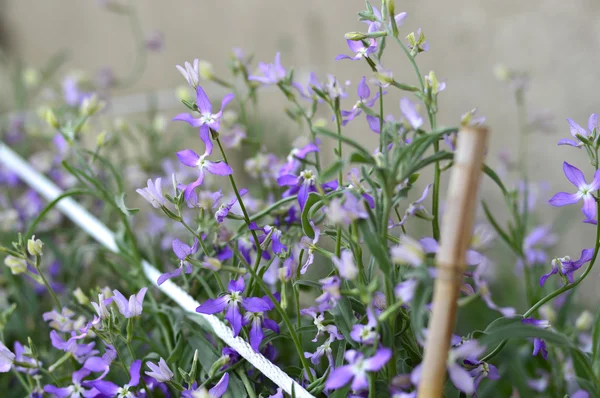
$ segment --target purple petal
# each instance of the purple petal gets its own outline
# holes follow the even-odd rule
[[[279,333],[280,329],[278,324],[274,321],[270,319],[266,318],[263,318],[263,323],[265,327],[271,330],[276,333]]]
[[[452,364],[448,366],[448,373],[451,380],[456,387],[458,389],[468,395],[473,394],[474,390],[474,383],[473,379],[467,370],[466,370],[461,366],[456,364]]]
[[[558,145],[566,145],[580,148],[577,142],[573,140],[569,139],[562,139],[558,141]]]
[[[176,154],[180,161],[182,163],[187,166],[192,167],[196,167],[198,162],[200,158],[197,153],[192,150],[188,149],[177,152]]]
[[[570,126],[570,130],[572,135],[575,137],[577,134],[586,137],[588,136],[588,132],[570,118],[567,118],[567,121]]]
[[[212,154],[213,146],[212,139],[211,141],[210,134],[210,130],[208,126],[206,125],[201,125],[199,131],[199,136],[202,141],[203,141],[206,147],[205,152],[206,156]]]
[[[212,105],[208,97],[205,92],[200,85],[196,89],[196,104],[200,113],[211,113],[212,111]]]
[[[328,377],[326,383],[325,388],[329,390],[337,389],[347,385],[354,376],[353,367],[352,365],[346,365],[337,368],[332,371]]]
[[[183,260],[191,253],[191,249],[189,246],[178,239],[174,239],[172,243],[172,248],[177,257],[181,260]]]
[[[131,364],[129,372],[130,376],[130,380],[128,384],[130,386],[136,386],[139,384],[140,376],[140,372],[142,364],[142,360],[136,360]]]
[[[407,98],[405,97],[400,100],[400,109],[405,118],[406,118],[414,129],[418,129],[423,123],[423,118],[420,117],[417,111],[416,106]]]
[[[356,53],[364,47],[363,43],[360,41],[346,40],[349,48],[353,53]]]
[[[260,345],[264,337],[264,335],[260,322],[253,322],[250,332],[249,338],[251,347],[257,352],[259,352]]]
[[[592,181],[590,184],[589,189],[592,190],[596,190],[600,188],[600,169],[594,173],[594,176]]]
[[[298,184],[299,177],[289,174],[287,175],[284,175],[278,178],[277,182],[279,186],[294,186]]]
[[[61,398],[63,397],[67,397],[71,396],[71,389],[68,387],[61,388],[51,385],[45,385],[44,387],[44,391],[49,394],[52,394],[56,396]]]
[[[420,238],[419,242],[422,246],[424,250],[427,254],[437,253],[439,246],[438,242],[434,239],[430,237],[425,237],[421,239]]]
[[[229,374],[225,373],[216,385],[208,391],[211,398],[220,398],[226,391],[228,386],[229,378]]]
[[[202,304],[196,308],[196,312],[206,314],[213,314],[221,312],[227,307],[227,298],[225,296],[215,299],[208,299]]]
[[[584,205],[583,206],[582,211],[588,220],[593,219],[595,218],[596,212],[596,201],[592,195],[588,193],[583,198]]]
[[[574,185],[578,188],[580,188],[587,185],[585,178],[582,172],[577,168],[573,166],[566,162],[563,162],[563,170],[568,180]]]
[[[567,205],[576,203],[580,200],[580,196],[577,194],[571,194],[564,192],[560,192],[556,194],[548,201],[551,205],[559,207]]]
[[[206,161],[205,166],[206,169],[211,173],[217,175],[225,176],[226,175],[230,175],[234,172],[233,171],[229,165],[227,163],[223,162],[214,162]]]
[[[236,292],[234,291],[240,292],[244,291],[245,287],[245,283],[244,279],[240,277],[236,280],[231,280],[228,286],[228,290],[231,292]]]
[[[345,54],[340,54],[335,57],[335,59],[336,61],[344,59],[353,59],[353,58]]]
[[[223,110],[227,105],[230,102],[235,98],[235,95],[231,93],[224,96],[221,103],[221,113]]]
[[[366,82],[366,77],[363,76],[363,77],[359,83],[357,89],[357,93],[360,99],[365,99],[369,97],[370,97],[370,91],[369,87]]]
[[[369,371],[378,371],[388,362],[392,355],[392,352],[389,348],[383,347],[378,349],[374,356],[364,361],[365,369]]]
[[[190,199],[194,194],[194,189],[199,186],[202,185],[204,177],[204,173],[201,171],[196,181],[193,182],[185,186],[184,191],[184,197],[186,201],[190,201]]]
[[[183,113],[176,115],[173,119],[173,121],[182,121],[186,122],[194,127],[199,127],[202,123],[199,118],[195,118],[191,115],[187,113]]]
[[[227,319],[231,325],[233,330],[234,337],[238,336],[241,330],[242,326],[242,316],[239,309],[237,304],[232,304],[228,306],[226,316],[225,314],[225,319]]]
[[[257,297],[253,297],[249,298],[244,298],[243,305],[246,310],[250,312],[266,312],[271,310],[271,306],[267,303],[261,298]]]
[[[307,201],[309,193],[309,186],[306,184],[301,184],[300,191],[299,189],[298,196],[298,202],[300,206],[300,209],[303,209]]]
[[[372,131],[379,134],[380,132],[380,119],[377,117],[370,115],[366,115],[366,118],[369,126]]]
[[[588,121],[588,129],[591,134],[598,126],[598,114],[591,114]]]
[[[95,381],[91,383],[91,385],[103,394],[110,397],[116,396],[119,390],[119,386],[111,382],[102,380],[98,380],[100,381]]]

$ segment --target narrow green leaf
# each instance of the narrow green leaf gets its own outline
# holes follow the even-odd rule
[[[301,214],[301,220],[302,228],[306,236],[313,239],[315,235],[314,230],[310,224],[309,213],[312,206],[321,200],[321,196],[317,193],[311,192],[308,197],[304,207]]]

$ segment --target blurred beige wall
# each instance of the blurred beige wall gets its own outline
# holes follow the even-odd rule
[[[430,51],[419,55],[418,61],[424,74],[433,69],[439,78],[447,81],[447,89],[441,96],[439,124],[456,125],[461,114],[476,106],[492,129],[492,156],[501,148],[515,149],[517,144],[515,110],[510,89],[494,79],[493,67],[500,63],[529,70],[533,76],[528,98],[529,108],[549,108],[556,117],[557,134],[551,135],[536,133],[530,137],[529,162],[532,179],[550,180],[554,189],[572,189],[563,177],[561,164],[564,159],[591,170],[579,150],[556,146],[557,140],[570,135],[564,118],[571,117],[583,124],[591,112],[599,112],[598,90],[600,79],[600,0],[486,0],[396,0],[396,11],[408,11],[408,18],[400,29],[402,36],[422,27],[430,43]],[[196,57],[212,61],[218,70],[224,66],[232,48],[239,47],[256,54],[256,60],[271,61],[276,51],[281,50],[284,66],[295,65],[298,71],[332,72],[342,80],[350,79],[354,83],[350,92],[354,99],[356,83],[368,70],[361,62],[333,61],[337,54],[347,52],[344,33],[364,28],[355,14],[364,7],[364,0],[213,0],[138,1],[132,1],[139,10],[144,30],[158,29],[164,32],[166,41],[164,52],[150,56],[147,72],[131,92],[173,88],[184,81],[173,66]],[[5,0],[4,15],[14,51],[30,65],[39,66],[60,48],[72,50],[68,67],[92,71],[106,65],[112,65],[118,73],[127,73],[134,59],[133,46],[126,18],[101,10],[94,0]],[[389,43],[384,64],[394,69],[397,80],[415,84],[413,71],[397,47]],[[374,140],[363,119],[352,124],[350,133],[366,142]],[[590,243],[590,226],[579,226],[569,233],[571,241]],[[397,93],[387,108],[398,116]],[[272,93],[270,106],[281,107],[280,95]],[[548,223],[557,216],[558,209],[547,209]],[[579,218],[578,208],[571,207],[573,216]],[[490,188],[485,195],[493,195],[495,191]],[[498,164],[494,155],[489,163]]]

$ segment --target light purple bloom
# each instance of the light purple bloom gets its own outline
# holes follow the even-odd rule
[[[400,109],[403,115],[407,120],[412,128],[416,130],[422,126],[424,121],[422,117],[418,113],[417,109],[414,103],[413,103],[407,98],[405,97],[400,100]]]
[[[534,357],[541,353],[542,357],[547,361],[548,353],[544,340],[536,337],[533,340],[533,344],[534,346],[532,354]],[[521,320],[522,323],[534,326],[539,328],[546,329],[550,328],[550,323],[545,320],[539,320],[532,318],[526,318]]]
[[[242,295],[245,287],[245,281],[241,277],[237,280],[230,280],[228,287],[228,293],[227,293],[216,299],[209,299],[196,308],[196,312],[206,314],[213,314],[222,312],[227,309],[225,317],[229,322],[233,328],[234,336],[237,336],[241,330],[242,326],[242,316],[240,310],[240,305],[244,299]]]
[[[173,118],[174,121],[183,121],[188,123],[194,127],[198,127],[205,126],[216,131],[220,128],[220,120],[223,114],[224,109],[230,101],[234,99],[235,95],[230,93],[224,96],[221,103],[221,109],[216,113],[212,113],[213,108],[209,98],[201,86],[196,86],[196,105],[200,114],[200,115],[197,119],[190,114],[186,113],[181,113]],[[208,128],[203,136],[201,130],[201,137],[208,147],[209,143],[204,139],[207,139]]]
[[[319,303],[327,308],[331,308],[335,306],[337,302],[341,297],[341,279],[337,276],[332,276],[319,280],[319,282],[322,286],[323,292],[320,296],[315,299],[315,302]]]
[[[193,65],[186,61],[183,67],[177,64],[176,67],[178,70],[184,77],[190,86],[195,89],[199,86],[199,60],[194,58]]]
[[[66,307],[63,307],[60,313],[55,310],[50,311],[43,314],[43,321],[49,322],[49,326],[59,331],[64,332],[69,332],[73,331],[77,329],[76,324],[77,321],[72,319],[75,314],[73,311]]]
[[[317,192],[316,183],[317,177],[315,173],[309,170],[305,170],[300,172],[298,176],[291,174],[284,175],[278,178],[277,181],[280,186],[286,186],[291,187],[283,193],[283,197],[287,197],[296,194],[298,195],[298,202],[302,210],[308,198],[310,192]],[[332,181],[322,185],[323,189],[337,189],[337,181]]]
[[[334,334],[338,334],[337,328],[333,325],[323,325],[324,320],[323,309],[310,307],[301,310],[300,313],[303,315],[307,315],[313,317],[313,323],[317,328],[317,333],[312,341],[313,342],[317,342],[320,336],[325,333]]]
[[[525,257],[525,262],[528,267],[535,264],[545,264],[547,261],[547,255],[545,249],[555,245],[558,240],[558,236],[552,232],[550,225],[542,225],[534,228],[525,238],[523,245],[523,249]],[[522,259],[518,258],[517,267],[520,269],[524,265]]]
[[[301,274],[305,274],[309,267],[314,261],[314,253],[316,245],[319,240],[320,236],[320,229],[314,225],[314,224],[311,220],[310,223],[314,231],[314,237],[312,240],[307,236],[303,236],[300,241],[299,246],[300,248],[305,250],[306,257],[306,261],[302,266],[300,272]]]
[[[425,207],[422,203],[426,198],[428,194],[429,190],[433,184],[428,184],[425,188],[420,198],[410,204],[409,205],[404,215],[398,224],[392,224],[392,227],[401,226],[407,221],[409,217],[419,216],[426,219],[430,217]]]
[[[350,50],[355,55],[350,56],[343,54],[336,56],[335,60],[349,59],[352,60],[359,60],[363,58],[368,58],[370,54],[374,53],[377,49],[377,43],[375,39],[367,39],[368,45],[365,45],[362,40],[346,40],[348,46]]]
[[[181,163],[187,166],[197,168],[199,171],[199,176],[195,181],[185,186],[184,191],[184,196],[187,201],[192,197],[194,189],[203,183],[205,174],[205,170],[215,175],[225,176],[233,173],[233,171],[227,163],[223,162],[213,162],[205,159],[211,154],[207,152],[200,156],[192,150],[188,149],[176,153]]]
[[[409,303],[412,301],[418,282],[416,279],[411,278],[399,283],[395,288],[395,295],[404,303]]]
[[[567,179],[579,190],[575,193],[571,194],[564,192],[560,192],[556,194],[550,199],[549,203],[554,206],[558,206],[558,207],[576,203],[583,199],[584,204],[582,210],[587,220],[593,220],[596,215],[596,201],[593,195],[592,191],[597,191],[600,187],[600,170],[597,170],[591,183],[587,183],[583,174],[579,169],[565,162],[563,164],[563,170]]]
[[[474,380],[470,373],[462,365],[464,359],[473,359],[478,357],[485,351],[485,347],[480,345],[477,341],[472,340],[466,342],[459,346],[450,350],[447,362],[447,369],[450,379],[457,389],[469,395],[475,393],[475,385]],[[414,385],[418,385],[421,379],[422,365],[421,363],[411,372],[411,381]]]
[[[282,232],[278,229],[272,226],[267,225],[262,228],[260,228],[254,223],[251,224],[251,229],[255,230],[259,230],[263,232],[263,235],[259,236],[259,242],[263,247],[265,240],[266,242],[268,238],[272,244],[272,249],[275,254],[283,254],[289,249],[286,245],[281,242]]]
[[[473,275],[473,279],[478,292],[480,296],[486,304],[488,308],[499,311],[503,316],[507,317],[511,317],[516,314],[516,310],[511,307],[500,307],[495,304],[491,297],[491,293],[487,281],[483,277],[489,263],[488,261],[482,261],[477,267]]]
[[[368,32],[371,33],[377,31],[384,31],[392,29],[389,22],[383,20],[382,15],[380,11],[376,6],[372,6],[374,15],[376,20],[374,21],[367,20],[362,22],[369,24]],[[401,26],[407,16],[407,12],[402,12],[394,15],[394,21],[397,26]]]
[[[314,152],[319,152],[318,142],[316,143],[309,143],[299,148],[293,148],[288,156],[286,162],[279,170],[278,177],[290,174],[295,174],[301,166],[302,162],[298,159],[305,159],[308,154]]]
[[[334,390],[342,387],[351,382],[351,389],[358,392],[368,388],[368,377],[367,372],[377,372],[388,362],[392,355],[391,349],[383,347],[378,349],[373,357],[365,358],[363,354],[355,350],[348,350],[344,356],[348,364],[340,367],[332,371],[329,375],[325,384],[325,388],[329,390]]]
[[[552,275],[558,274],[569,283],[573,283],[574,279],[574,272],[578,270],[584,264],[590,261],[595,253],[593,248],[583,249],[579,259],[575,261],[571,261],[570,257],[556,258],[552,260],[552,270],[548,273],[542,276],[539,281],[541,287],[543,286],[548,278]]]
[[[197,238],[195,238],[193,246],[189,246],[178,239],[174,239],[172,243],[172,247],[173,251],[179,260],[180,265],[175,271],[169,272],[163,274],[158,278],[157,283],[160,287],[166,280],[179,276],[183,272],[186,274],[190,274],[192,271],[192,267],[188,260],[188,258],[197,252],[199,248],[199,242]]]
[[[367,317],[368,321],[365,325],[359,324],[354,325],[349,335],[356,341],[363,344],[373,345],[378,338],[377,327],[377,319],[374,312],[373,308],[369,305],[367,308]]]
[[[78,397],[97,397],[101,392],[95,388],[89,389],[82,387],[83,379],[89,375],[90,371],[84,368],[72,373],[72,385],[65,387],[58,387],[50,384],[44,386],[44,392],[56,397],[69,397],[73,398]]]
[[[86,344],[78,344],[78,341],[87,336],[84,334],[78,335],[74,332],[71,333],[71,337],[67,340],[62,339],[54,329],[50,333],[50,338],[52,346],[65,352],[68,352],[72,354],[78,362],[82,363],[89,357],[98,353],[99,352],[94,350],[95,342],[93,342]]]
[[[186,390],[181,393],[181,398],[193,398],[198,397],[215,398],[219,398],[224,395],[227,390],[229,379],[229,374],[225,373],[221,378],[217,384],[207,391],[204,387],[198,388],[195,382],[191,389]]]
[[[474,388],[476,392],[481,381],[485,378],[492,380],[497,380],[501,377],[497,369],[494,365],[479,361],[467,359],[464,360],[466,364],[471,367],[470,373],[471,377],[474,377]]]
[[[318,346],[314,353],[305,352],[304,354],[305,358],[309,358],[314,365],[318,365],[324,354],[327,358],[329,363],[329,367],[333,369],[335,365],[335,363],[331,346],[332,343],[337,340],[341,340],[345,337],[338,332],[336,327],[332,325],[329,326],[333,326],[329,331],[330,335],[322,345]]]
[[[136,189],[136,192],[142,196],[146,200],[155,208],[160,208],[166,204],[166,200],[163,194],[161,184],[161,178],[157,178],[154,182],[150,179],[148,179],[146,188]]]
[[[354,256],[351,250],[346,249],[341,252],[340,258],[332,257],[332,261],[338,271],[341,278],[347,280],[351,280],[355,279],[358,274],[358,269],[354,261]]]
[[[158,365],[151,362],[146,363],[148,367],[152,371],[146,371],[145,374],[155,379],[159,382],[164,383],[172,379],[174,375],[163,358],[160,358]]]
[[[598,126],[598,114],[593,114],[589,116],[588,125],[588,130],[585,129],[578,124],[573,120],[569,118],[566,119],[570,127],[570,131],[575,140],[567,139],[561,139],[558,143],[558,145],[567,145],[576,147],[580,147],[584,144],[582,143],[579,137],[585,138],[594,137],[597,132]]]
[[[0,373],[7,373],[12,369],[13,363],[16,357],[14,353],[12,352],[0,341]]]
[[[216,219],[218,223],[222,223],[227,216],[231,210],[231,209],[237,202],[237,196],[234,196],[228,203],[224,204],[223,203],[215,213],[215,219]],[[242,189],[238,192],[240,196],[244,196],[248,191],[247,189]]]
[[[246,311],[244,318],[244,325],[251,324],[249,336],[251,346],[257,353],[264,336],[263,327],[266,327],[276,333],[279,333],[279,327],[276,322],[266,317],[265,313],[275,308],[274,305],[268,297],[259,298],[255,297],[251,298],[245,298],[242,304]]]
[[[40,361],[37,361],[33,358],[27,355],[25,347],[19,342],[15,341],[14,345],[14,349],[15,361],[19,362],[26,363],[35,367],[39,367],[42,365]],[[16,371],[27,373],[31,375],[38,373],[38,369],[34,368],[16,367]],[[0,356],[2,356],[2,350],[0,347]]]
[[[142,364],[142,360],[136,360],[132,362],[129,371],[130,379],[128,383],[121,387],[110,381],[98,380],[89,383],[93,386],[105,396],[110,397],[128,397],[133,396],[133,392],[130,391],[130,388],[138,386],[140,379],[140,372]]]
[[[261,62],[258,64],[259,72],[261,72],[263,76],[253,75],[249,76],[247,80],[255,81],[259,82],[265,85],[273,85],[277,84],[285,78],[286,72],[284,68],[282,67],[280,59],[280,54],[279,52],[275,55],[275,59],[273,64],[268,64]]]
[[[362,113],[363,106],[369,108],[373,106],[379,97],[379,92],[376,92],[373,98],[369,99],[371,92],[367,83],[366,82],[366,77],[363,77],[359,83],[357,87],[357,92],[359,99],[350,111],[346,111],[342,110],[341,114],[344,118],[342,124],[345,126],[348,122],[352,120]],[[373,116],[367,115],[367,118],[371,117],[377,120],[377,126],[379,126],[379,119]]]
[[[125,318],[129,318],[134,317],[141,315],[143,308],[143,303],[144,297],[148,289],[143,287],[136,295],[131,295],[128,301],[118,290],[113,290],[114,296],[110,298],[105,301],[106,305],[113,301],[117,306],[119,311]]]

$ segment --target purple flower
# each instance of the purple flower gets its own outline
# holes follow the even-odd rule
[[[368,213],[365,207],[365,203],[369,205],[369,207],[374,208],[374,203],[372,198],[369,194],[365,193],[358,197],[354,193],[347,189],[342,196],[339,196],[332,199],[326,209],[325,215],[330,222],[336,225],[345,226],[349,225],[356,220],[368,218]]]
[[[316,185],[317,177],[315,173],[309,170],[305,170],[300,172],[298,176],[291,174],[284,175],[278,178],[277,181],[280,186],[286,186],[291,187],[284,192],[283,196],[286,197],[296,194],[298,195],[298,202],[302,210],[308,198],[310,192],[318,192]],[[333,181],[322,185],[323,189],[337,189],[337,181]]]
[[[227,390],[229,379],[229,374],[225,373],[216,385],[207,391],[204,387],[198,388],[196,383],[189,389],[182,392],[181,395],[182,398],[193,398],[197,397],[214,398],[219,398],[224,395]]]
[[[366,20],[365,22],[369,25],[368,32],[382,31],[391,30],[390,24],[383,20],[382,15],[380,11],[376,6],[372,6],[373,10],[373,13],[375,17],[375,21]],[[406,11],[394,15],[394,21],[397,26],[401,26],[403,22],[407,15]]]
[[[369,108],[373,106],[379,97],[379,92],[377,92],[373,98],[369,99],[371,92],[367,83],[366,82],[366,77],[363,77],[359,83],[357,88],[357,92],[359,99],[350,111],[341,111],[341,115],[345,118],[342,123],[345,126],[348,122],[352,120],[362,113],[363,106]],[[367,115],[367,118],[371,117],[377,120],[377,126],[379,126],[379,118],[373,116]]]
[[[143,288],[135,295],[131,295],[128,301],[118,290],[113,290],[114,296],[106,300],[104,304],[109,304],[114,301],[117,306],[119,311],[125,318],[129,318],[134,317],[141,315],[143,308],[142,304],[147,290],[147,288]]]
[[[207,151],[201,156],[192,150],[188,149],[177,152],[177,156],[184,165],[197,168],[199,171],[199,176],[195,181],[185,186],[184,191],[184,196],[187,201],[192,197],[194,189],[203,183],[205,174],[205,170],[215,175],[219,175],[223,176],[232,174],[234,172],[226,162],[213,162],[205,159],[211,154]]]
[[[133,394],[130,390],[130,388],[138,386],[140,379],[140,372],[142,364],[142,360],[136,360],[132,362],[129,371],[130,379],[128,383],[121,387],[110,381],[98,380],[89,383],[105,396],[110,397],[126,397],[133,396]]]
[[[405,97],[400,100],[400,109],[403,115],[407,120],[412,128],[416,130],[422,126],[424,121],[422,117],[418,113],[417,109],[414,103],[413,103],[407,98]]]
[[[181,73],[191,87],[195,89],[199,86],[199,60],[194,58],[193,65],[186,61],[183,67],[179,65],[176,65],[177,70]]]
[[[574,272],[580,268],[584,264],[590,261],[594,254],[594,249],[592,248],[582,250],[579,260],[571,261],[570,257],[556,258],[552,260],[552,270],[540,278],[540,286],[543,286],[548,278],[552,275],[559,274],[564,279],[566,278],[566,283],[573,283],[574,279]]]
[[[231,209],[237,202],[237,196],[234,196],[228,203],[224,204],[223,203],[215,213],[215,219],[216,219],[218,223],[222,223],[229,213]],[[245,195],[248,191],[247,189],[243,189],[239,191],[239,195],[241,196]]]
[[[525,238],[523,245],[525,260],[526,265],[530,266],[536,264],[543,264],[547,262],[547,255],[545,249],[555,245],[558,240],[557,234],[552,233],[551,225],[542,225],[534,228]],[[517,267],[520,268],[524,265],[522,259],[518,259]]]
[[[99,380],[103,379],[110,370],[110,366],[111,364],[117,356],[116,350],[111,346],[107,344],[105,352],[101,357],[97,356],[90,357],[85,360],[83,367],[91,372],[103,372],[100,376],[95,379]]]
[[[52,346],[62,351],[71,353],[78,362],[82,363],[89,357],[98,353],[99,352],[94,350],[95,344],[94,342],[86,344],[78,344],[77,342],[87,336],[84,334],[78,335],[74,332],[71,333],[71,337],[67,340],[62,339],[54,329],[50,333],[50,338]]]
[[[7,373],[12,369],[13,363],[16,357],[14,353],[12,353],[0,340],[0,373]]]
[[[151,362],[146,363],[148,367],[152,371],[146,371],[145,373],[146,375],[155,379],[160,383],[164,383],[172,379],[174,375],[168,366],[165,360],[161,357],[158,363],[158,365]]]
[[[410,303],[414,295],[418,282],[416,279],[408,279],[399,283],[395,288],[395,295],[404,303]]]
[[[31,375],[36,374],[38,371],[37,367],[39,367],[42,365],[40,361],[37,361],[33,358],[27,355],[28,353],[23,345],[19,342],[15,340],[14,347],[14,351],[15,361],[19,362],[26,363],[35,367],[37,368],[32,368],[17,367],[15,368],[17,371],[27,373]],[[0,356],[2,356],[2,350],[0,347]]]
[[[190,247],[178,239],[173,240],[172,245],[173,251],[179,260],[180,266],[176,270],[162,274],[158,279],[156,283],[160,286],[167,280],[179,276],[183,272],[186,274],[190,274],[192,271],[192,267],[188,260],[188,258],[197,252],[199,248],[199,242],[197,238],[195,238],[193,246]]]
[[[304,354],[305,358],[309,358],[314,365],[318,365],[323,355],[325,355],[328,359],[329,367],[333,369],[335,364],[332,351],[331,344],[337,340],[341,340],[345,337],[343,335],[337,332],[337,328],[334,326],[329,330],[330,334],[323,344],[318,347],[314,353],[305,352]]]
[[[257,353],[264,337],[263,326],[279,334],[279,327],[276,322],[266,317],[264,313],[274,309],[274,304],[266,297],[261,298],[254,297],[250,298],[245,298],[243,301],[243,305],[246,311],[244,318],[244,325],[251,324],[249,336],[251,346]]]
[[[207,95],[199,84],[196,88],[196,105],[200,114],[200,117],[196,118],[187,113],[181,113],[173,118],[174,121],[183,121],[188,123],[194,127],[199,127],[206,126],[207,128],[204,136],[201,130],[201,137],[208,147],[210,141],[207,142],[208,136],[208,128],[212,129],[216,131],[220,128],[220,120],[223,114],[223,110],[227,105],[235,96],[230,93],[223,97],[220,110],[214,114],[212,112],[212,105]],[[212,143],[211,145],[210,144],[212,150]]]
[[[596,215],[596,200],[591,192],[600,189],[600,170],[597,170],[591,183],[587,183],[583,174],[579,169],[565,162],[563,164],[563,170],[567,179],[579,190],[575,193],[571,194],[564,192],[560,192],[556,194],[550,199],[549,203],[554,206],[563,206],[576,203],[582,199],[584,203],[582,211],[588,220],[593,220]]]
[[[295,174],[301,166],[302,162],[298,159],[306,159],[307,154],[314,152],[319,152],[318,142],[316,143],[309,143],[299,148],[294,148],[290,153],[287,158],[286,163],[282,165],[279,171],[278,175],[279,177],[290,174]]]
[[[146,200],[155,208],[160,208],[166,205],[166,201],[162,191],[161,182],[161,178],[157,178],[154,183],[151,179],[148,179],[146,188],[136,189],[136,192],[142,196]]]
[[[97,397],[101,392],[94,387],[89,389],[82,387],[83,378],[87,377],[90,373],[90,371],[84,368],[72,373],[72,385],[65,387],[58,387],[50,384],[44,386],[44,392],[52,395],[58,397]],[[113,394],[108,396],[114,396]]]
[[[323,309],[316,309],[311,307],[300,310],[301,315],[310,315],[313,319],[313,323],[317,328],[317,333],[312,341],[313,342],[317,342],[320,336],[324,333],[334,334],[338,334],[337,328],[333,325],[323,325],[324,320]]]
[[[488,261],[483,261],[477,268],[473,274],[473,279],[474,281],[480,296],[489,308],[495,310],[499,311],[503,316],[507,317],[511,317],[516,314],[516,310],[511,307],[498,307],[494,302],[491,297],[491,293],[488,286],[487,282],[483,277],[489,263]]]
[[[470,374],[474,379],[474,390],[476,391],[481,381],[485,378],[492,380],[497,380],[500,378],[500,374],[495,366],[484,362],[479,361],[475,361],[468,359],[464,359],[466,364],[471,367]]]
[[[451,381],[457,389],[469,395],[475,393],[475,385],[474,380],[470,373],[462,365],[464,359],[472,359],[477,357],[485,351],[485,347],[481,346],[477,341],[473,340],[466,342],[459,346],[450,350],[447,363],[447,370]],[[418,385],[421,378],[422,364],[420,364],[411,372],[411,381],[414,385]]]
[[[428,194],[429,190],[433,184],[428,184],[425,188],[420,198],[410,204],[406,210],[404,215],[398,224],[392,224],[393,227],[402,226],[406,222],[409,217],[419,216],[419,217],[427,219],[430,217],[425,207],[421,204],[426,198]]]
[[[338,271],[341,278],[347,280],[351,280],[355,279],[358,274],[358,269],[354,261],[354,256],[351,250],[345,249],[340,254],[341,258],[332,257],[332,261]]]
[[[373,357],[365,358],[363,354],[355,350],[348,350],[344,356],[348,364],[340,367],[332,371],[328,377],[325,385],[325,389],[332,390],[340,388],[351,382],[351,389],[354,391],[360,391],[368,388],[368,379],[367,372],[377,372],[388,362],[392,355],[391,349],[383,347],[378,349]]]
[[[322,286],[323,292],[320,296],[315,299],[315,302],[319,303],[327,308],[331,308],[335,306],[337,302],[341,297],[341,279],[337,276],[332,276],[319,280],[319,282]]]
[[[548,353],[544,340],[536,337],[533,340],[533,344],[534,346],[532,354],[534,357],[541,353],[542,357],[547,361]],[[545,320],[539,320],[532,318],[526,318],[521,320],[522,323],[534,326],[539,328],[546,329],[550,328],[550,323]]]
[[[377,43],[375,39],[367,39],[368,45],[365,45],[363,41],[359,40],[346,40],[349,48],[352,53],[354,53],[354,56],[350,56],[343,54],[336,56],[335,60],[349,59],[352,60],[359,60],[363,58],[368,58],[369,55],[373,53],[377,50]],[[365,79],[363,76],[363,81]]]
[[[265,85],[273,85],[277,84],[285,78],[286,72],[284,68],[282,67],[280,59],[280,54],[279,52],[275,55],[275,59],[273,64],[268,64],[261,62],[258,64],[259,72],[261,72],[263,76],[253,75],[249,76],[247,80],[255,81],[259,82]]]
[[[160,52],[164,47],[164,33],[158,30],[153,30],[147,35],[145,40],[146,48],[150,51],[156,52]]]
[[[263,232],[263,235],[259,236],[259,242],[265,249],[268,244],[263,243],[268,239],[272,244],[273,253],[281,255],[285,253],[289,248],[284,244],[281,241],[282,232],[278,229],[269,225],[264,226],[263,228],[260,228],[253,223],[252,222],[251,229],[255,230],[259,230]]]
[[[566,119],[570,127],[570,131],[575,140],[567,139],[561,139],[558,143],[558,145],[567,145],[577,147],[581,147],[583,143],[580,138],[594,137],[597,131],[598,127],[598,114],[593,114],[589,116],[588,125],[588,130],[586,130],[570,118]]]
[[[73,331],[77,329],[76,324],[75,326],[76,320],[72,319],[75,314],[73,311],[66,307],[63,307],[60,314],[55,310],[50,311],[43,314],[43,321],[49,322],[49,326],[59,331],[64,332],[69,332]]]
[[[242,316],[240,310],[240,305],[244,299],[242,295],[245,288],[245,281],[241,277],[237,280],[230,280],[228,287],[228,293],[227,293],[216,299],[209,299],[196,308],[196,312],[206,314],[213,314],[222,312],[227,309],[225,317],[229,322],[233,328],[234,336],[237,336],[241,330],[242,326]]]
[[[369,305],[367,308],[367,317],[368,321],[365,325],[359,324],[354,325],[349,335],[356,341],[363,344],[373,345],[378,338],[377,327],[377,319],[374,312],[373,308]]]

